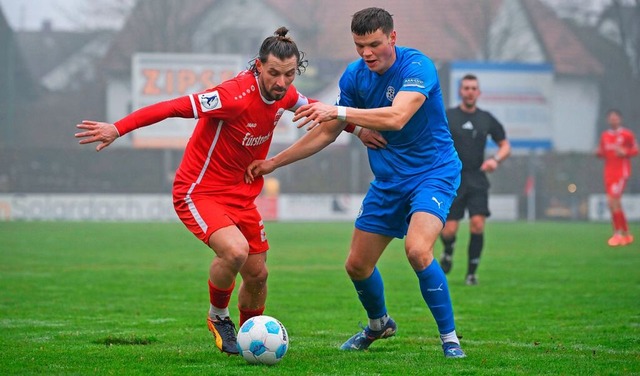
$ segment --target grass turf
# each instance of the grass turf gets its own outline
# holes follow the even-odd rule
[[[406,261],[401,240],[393,241],[378,264],[385,281],[388,310],[400,326],[396,337],[375,343],[368,352],[340,352],[337,347],[359,329],[357,323],[367,320],[343,267],[352,229],[351,223],[267,223],[267,231],[272,249],[269,253],[269,296],[266,313],[281,320],[290,334],[290,349],[282,362],[272,367],[247,365],[241,357],[229,357],[216,351],[205,321],[208,308],[207,271],[213,254],[178,223],[108,223],[4,222],[0,224],[0,374],[57,374],[176,375],[180,374],[237,375],[415,375],[419,374],[518,375],[541,374],[589,375],[640,374],[640,240],[628,247],[610,248],[605,245],[611,226],[603,223],[488,223],[478,287],[465,286],[467,227],[461,227],[449,281],[458,333],[469,358],[448,361],[442,355],[436,326],[421,297],[416,278]],[[231,304],[233,319],[237,320],[235,293]],[[441,244],[436,245],[436,256],[440,256]]]

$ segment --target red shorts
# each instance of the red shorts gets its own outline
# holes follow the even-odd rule
[[[211,197],[191,196],[189,202],[183,198],[178,199],[174,195],[174,207],[177,214],[180,219],[184,224],[195,236],[208,245],[210,236],[216,231],[224,227],[235,226],[240,230],[248,242],[250,248],[249,253],[253,254],[265,252],[269,249],[269,245],[266,236],[262,218],[254,204],[251,208],[244,208],[226,204],[215,200]]]
[[[608,177],[606,175],[604,181],[606,194],[611,197],[620,198],[622,195],[626,186],[627,178],[618,176],[614,177]]]

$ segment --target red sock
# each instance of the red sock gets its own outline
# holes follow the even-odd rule
[[[625,233],[628,232],[628,224],[624,213],[621,209],[615,213],[618,218],[617,220],[618,226],[618,230],[619,230]]]
[[[239,307],[238,307],[240,311],[240,325],[241,327],[243,323],[249,319],[253,317],[262,315],[265,309],[265,306],[262,307],[256,310],[246,310]]]
[[[611,213],[612,226],[613,226],[614,233],[618,231],[619,231],[620,227],[619,214],[618,216],[619,211],[615,211]]]
[[[210,302],[214,307],[223,309],[228,307],[231,296],[235,286],[235,280],[229,289],[225,290],[220,289],[214,286],[210,279],[208,282],[209,288]]]

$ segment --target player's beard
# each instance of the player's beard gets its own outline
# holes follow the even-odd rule
[[[271,90],[267,91],[268,98],[266,99],[271,100],[279,100],[283,98],[284,97],[286,93],[286,89],[278,87],[273,87]],[[283,89],[281,90],[276,90],[278,89]]]
[[[463,99],[462,103],[466,110],[473,110],[476,106],[476,100],[474,99]]]

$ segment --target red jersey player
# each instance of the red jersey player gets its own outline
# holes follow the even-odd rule
[[[632,131],[622,126],[622,117],[620,111],[614,109],[607,111],[607,118],[610,128],[602,133],[596,155],[604,160],[604,183],[614,231],[613,235],[608,241],[609,246],[620,246],[627,245],[633,242],[633,236],[629,233],[628,226],[621,203],[622,195],[627,181],[631,174],[631,162],[630,158],[638,154],[638,148],[635,136]]]
[[[81,144],[98,142],[96,150],[100,151],[112,143],[116,138],[136,129],[156,123],[170,117],[194,118],[199,119],[185,150],[183,159],[176,173],[173,189],[173,200],[176,213],[188,229],[215,252],[210,269],[209,278],[210,308],[207,322],[218,349],[229,354],[237,354],[235,326],[230,318],[228,306],[238,272],[243,279],[238,294],[239,321],[240,325],[249,318],[262,314],[265,308],[267,287],[266,252],[269,248],[262,219],[254,202],[263,187],[263,179],[259,178],[250,184],[244,183],[244,172],[252,161],[266,158],[276,124],[285,110],[295,111],[298,107],[309,102],[292,84],[296,75],[303,71],[307,62],[292,39],[286,36],[288,30],[282,27],[263,41],[258,55],[247,71],[207,91],[151,105],[134,112],[113,124],[85,120],[76,126],[84,131],[75,134]],[[358,136],[366,146],[381,146],[381,136],[359,128]]]

